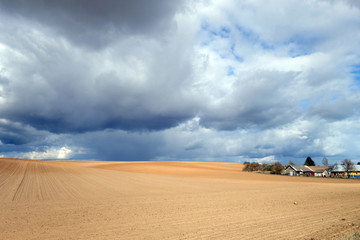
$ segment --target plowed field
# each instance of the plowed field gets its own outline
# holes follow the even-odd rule
[[[350,180],[277,176],[242,172],[242,165],[234,163],[145,162],[126,163],[122,162],[49,161],[37,161],[14,159],[0,159],[0,239],[338,239],[360,229],[360,180]]]

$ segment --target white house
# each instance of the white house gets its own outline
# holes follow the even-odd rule
[[[323,169],[318,169],[314,171],[314,176],[319,177],[328,177],[329,175],[327,170]]]

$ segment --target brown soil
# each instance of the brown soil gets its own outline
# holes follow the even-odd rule
[[[353,180],[278,176],[241,172],[242,165],[234,163],[153,162],[135,162],[45,161],[39,161],[8,159],[0,159],[0,239],[334,239],[351,234],[360,228],[360,181]]]

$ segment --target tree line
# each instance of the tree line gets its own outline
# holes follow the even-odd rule
[[[256,162],[244,162],[244,166],[243,170],[246,171],[252,172],[253,171],[260,171],[264,172],[266,171],[270,171],[271,174],[281,174],[281,172],[284,168],[284,167],[280,162],[276,162],[271,164],[260,163]]]

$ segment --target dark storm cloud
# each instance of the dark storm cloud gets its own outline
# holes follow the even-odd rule
[[[98,1],[62,2],[35,1],[31,7],[28,2],[11,2],[3,1],[6,10],[12,12],[9,16],[1,17],[10,23],[1,25],[4,34],[0,38],[8,47],[3,53],[3,72],[0,72],[1,79],[5,79],[3,89],[7,96],[0,109],[1,116],[7,119],[28,124],[38,129],[58,133],[82,132],[113,128],[128,130],[159,130],[172,127],[193,116],[196,111],[196,104],[187,91],[192,70],[190,62],[191,53],[186,50],[185,40],[176,38],[166,43],[135,34],[152,25],[158,25],[162,20],[166,22],[172,19],[163,19],[173,15],[178,3],[172,5],[167,2],[136,1],[136,3],[105,1],[100,7]],[[21,15],[25,18],[38,19],[54,17],[42,23],[51,27],[71,29],[72,25],[67,22],[63,24],[58,18],[66,16],[66,21],[73,19],[100,36],[107,22],[115,22],[120,30],[126,25],[130,28],[122,32],[131,39],[114,39],[113,45],[96,53],[76,46],[82,42],[74,44],[58,39],[58,35],[47,28],[21,20],[17,15]],[[102,13],[106,15],[103,20]],[[162,5],[156,8],[156,4]]]
[[[22,145],[30,143],[38,140],[42,138],[46,135],[44,132],[38,131],[30,126],[26,126],[20,123],[13,122],[2,119],[0,119],[0,140],[2,144],[7,145]],[[2,146],[2,150],[3,150],[7,147],[3,146]]]
[[[102,1],[92,0],[83,0],[73,1],[69,0],[57,1],[36,0],[32,1],[10,0],[0,0],[0,10],[16,18],[23,18],[27,21],[32,20],[44,25],[51,27],[69,39],[76,44],[94,47],[101,47],[114,40],[128,34],[159,34],[173,24],[172,17],[175,11],[177,11],[184,1],[174,1],[160,0],[152,1],[142,0],[130,1],[122,0],[118,1],[114,0],[106,0]]]
[[[148,83],[131,83],[131,79],[111,73],[107,74],[93,75],[87,73],[87,69],[93,66],[80,63],[66,55],[58,59],[58,65],[54,66],[40,58],[29,63],[21,63],[24,69],[34,69],[34,72],[21,71],[17,72],[17,78],[11,79],[11,84],[6,87],[8,95],[7,100],[0,111],[4,117],[11,120],[26,123],[36,128],[58,133],[69,132],[80,132],[91,131],[109,128],[117,128],[129,130],[140,130],[144,129],[159,130],[174,126],[186,119],[192,117],[195,111],[195,106],[192,99],[186,99],[186,93],[179,87],[175,89],[166,82],[169,77],[179,84],[182,82],[181,78],[174,77],[166,71],[175,69],[170,65],[159,77],[155,74],[147,79]],[[39,70],[38,66],[42,66]]]
[[[136,133],[129,133],[119,130],[107,130],[105,131],[89,132],[76,136],[76,142],[78,146],[83,146],[88,149],[92,149],[86,154],[77,156],[77,158],[90,159],[98,159],[110,161],[137,161],[152,160],[163,151],[164,142],[159,133],[155,132],[148,134],[138,132]]]
[[[113,82],[109,82],[105,86],[101,86],[83,83],[79,80],[75,83],[58,82],[56,78],[50,79],[44,84],[24,83],[20,86],[14,87],[14,94],[11,103],[7,104],[1,111],[3,115],[12,120],[26,123],[36,128],[58,133],[69,132],[82,132],[98,130],[109,128],[118,128],[128,130],[140,130],[144,129],[155,130],[159,130],[172,127],[192,116],[191,106],[187,102],[181,94],[173,92],[163,93],[160,96],[161,89],[150,89],[138,92],[124,85],[118,85]],[[184,106],[171,106],[178,101],[183,101]],[[168,102],[162,102],[164,98]],[[75,88],[73,85],[79,85]]]

